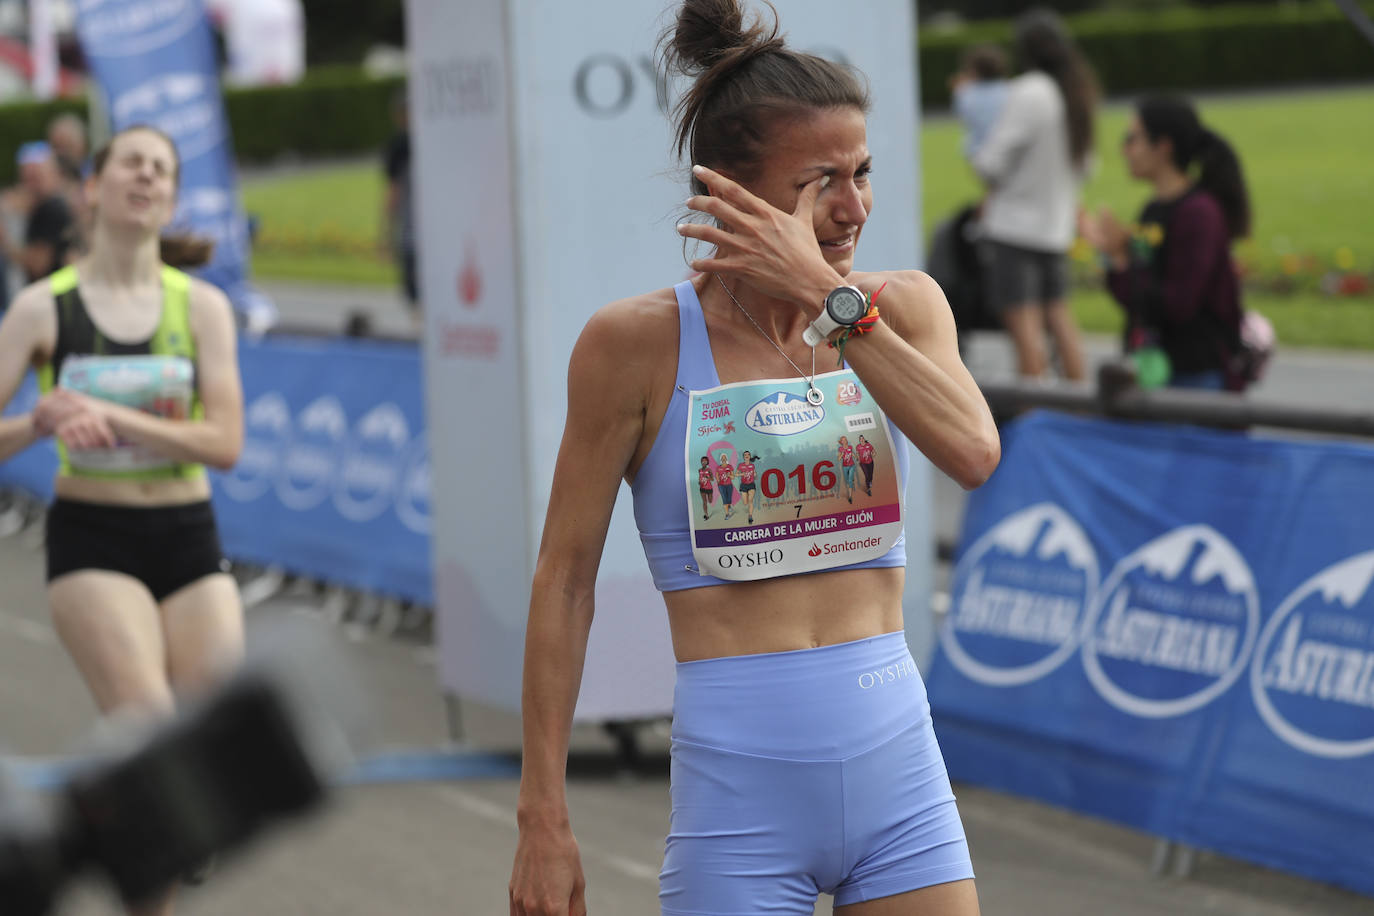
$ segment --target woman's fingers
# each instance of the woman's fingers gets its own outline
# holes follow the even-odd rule
[[[742,213],[721,198],[700,195],[687,199],[686,204],[688,209],[708,215],[725,225],[738,225],[741,221]]]
[[[798,201],[793,213],[794,217],[805,220],[808,225],[810,224],[816,201],[821,190],[827,187],[830,182],[831,178],[828,174],[805,184],[799,194]]]
[[[704,223],[685,222],[679,224],[677,228],[680,235],[686,238],[692,238],[720,248],[736,240],[734,235],[716,226]]]
[[[114,447],[117,440],[112,430],[103,418],[91,413],[82,413],[65,420],[56,430],[55,435],[67,447],[80,450]]]
[[[693,172],[708,188],[711,197],[722,200],[746,214],[761,214],[768,204],[731,179],[705,166],[693,165]]]

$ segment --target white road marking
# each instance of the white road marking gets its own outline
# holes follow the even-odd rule
[[[448,786],[443,786],[438,789],[439,796],[454,805],[484,820],[517,831],[516,813],[513,809],[490,801],[474,793]],[[627,877],[657,884],[659,873],[658,867],[616,854],[579,840],[578,845],[581,854],[584,858],[597,861]]]
[[[0,631],[9,632],[27,641],[38,644],[51,646],[59,644],[57,638],[51,627],[39,622],[0,611]]]

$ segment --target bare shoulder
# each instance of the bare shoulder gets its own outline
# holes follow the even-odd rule
[[[192,332],[201,345],[213,342],[232,346],[237,331],[232,304],[220,288],[199,278],[191,277],[189,289],[190,320]]]
[[[190,305],[193,313],[210,320],[232,319],[233,314],[232,306],[228,298],[220,288],[204,280],[194,276],[190,277],[189,294]]]
[[[953,321],[948,302],[938,283],[925,272],[917,270],[893,271],[851,274],[851,280],[862,289],[873,294],[882,289],[877,302],[881,314],[888,324],[909,340],[940,332],[947,327],[952,329]]]
[[[674,290],[667,288],[615,301],[597,310],[584,326],[573,353],[573,369],[587,363],[597,364],[614,373],[633,373],[646,372],[646,381],[652,374],[652,367],[663,365],[663,360],[671,353],[670,365],[675,365],[678,331],[677,305]]]
[[[51,315],[54,308],[54,298],[51,285],[48,279],[44,278],[26,286],[12,298],[8,310],[29,317],[34,317],[41,313]]]
[[[56,345],[57,329],[57,319],[55,303],[50,283],[44,279],[27,285],[12,299],[6,312],[3,324],[9,334],[15,334],[21,339],[16,342],[42,361],[46,361]]]

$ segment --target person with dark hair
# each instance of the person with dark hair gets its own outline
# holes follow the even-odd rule
[[[725,510],[724,519],[728,520],[732,517],[734,498],[734,487],[735,471],[727,452],[721,452],[716,467],[716,481]]]
[[[658,897],[664,914],[811,913],[821,892],[846,916],[918,911],[966,916],[979,912],[968,850],[921,681],[903,634],[904,545],[900,520],[885,525],[875,512],[834,514],[832,500],[808,501],[795,512],[819,527],[848,520],[835,542],[811,534],[762,543],[784,525],[750,531],[749,543],[716,547],[695,526],[697,470],[685,461],[699,433],[691,421],[707,407],[747,418],[740,437],[766,426],[782,455],[814,456],[815,465],[778,475],[810,492],[832,487],[834,435],[846,422],[837,391],[852,392],[871,413],[894,466],[881,468],[885,492],[902,493],[908,464],[904,437],[965,488],[980,486],[1001,457],[997,430],[981,393],[959,358],[952,319],[938,285],[916,270],[856,272],[855,253],[875,197],[866,132],[869,94],[853,70],[791,48],[762,17],[747,23],[739,0],[684,0],[660,42],[667,69],[692,79],[676,110],[677,147],[692,162],[690,215],[677,232],[700,243],[691,280],[610,304],[591,317],[574,347],[568,374],[568,412],[532,588],[523,667],[523,764],[517,811],[519,838],[508,888],[512,915],[586,914],[585,883],[567,807],[565,779],[569,736],[592,618],[598,565],[618,490],[628,481],[647,560],[666,607],[677,665],[672,742],[671,816]],[[816,348],[838,368],[816,375]]]
[[[235,581],[225,572],[204,465],[227,469],[237,460],[244,434],[233,313],[222,292],[165,264],[160,232],[173,216],[180,160],[171,139],[151,128],[137,127],[120,132],[95,156],[86,194],[93,216],[90,253],[21,292],[0,324],[0,405],[10,401],[29,367],[37,367],[42,396],[32,413],[0,419],[0,461],[47,436],[57,439],[59,465],[46,524],[47,595],[55,628],[103,714],[168,715],[179,697],[211,687],[238,663],[243,639],[242,611]],[[170,897],[137,911],[145,916],[171,913]]]
[[[698,484],[703,514],[703,520],[709,520],[710,514],[710,505],[713,499],[714,491],[714,477],[708,456],[702,456],[698,473]]]
[[[400,272],[401,291],[413,320],[418,323],[420,302],[418,279],[417,240],[415,217],[411,138],[409,124],[408,99],[405,90],[400,90],[392,97],[391,112],[394,128],[385,148],[383,167],[387,182],[384,204],[382,236]]]
[[[836,450],[836,459],[840,468],[840,479],[844,486],[844,494],[848,502],[852,503],[856,480],[856,471],[855,452],[847,437],[842,435],[838,438]]]
[[[85,123],[80,116],[70,112],[66,112],[57,116],[50,121],[47,127],[47,139],[64,179],[74,185],[85,181],[88,164],[88,150],[87,133]]]
[[[1239,159],[1229,143],[1201,123],[1191,102],[1166,95],[1141,98],[1121,143],[1130,176],[1151,184],[1154,192],[1140,214],[1138,231],[1127,230],[1107,209],[1081,220],[1082,235],[1102,253],[1108,267],[1107,286],[1126,314],[1123,344],[1126,353],[1136,355],[1141,367],[1154,367],[1145,383],[1217,390],[1244,388],[1244,378],[1233,369],[1240,347],[1242,311],[1238,278],[1231,252],[1231,242],[1249,235],[1251,218],[1248,194]]]
[[[981,147],[999,116],[1005,103],[1008,89],[1008,62],[1005,54],[998,45],[984,43],[969,47],[962,56],[959,69],[951,76],[949,81],[954,111],[965,131],[963,150],[966,157],[972,159]]]
[[[875,466],[875,448],[863,435],[859,435],[855,449],[860,467],[865,477],[864,487],[867,495],[872,496],[872,483]]]
[[[75,254],[85,250],[85,238],[89,215],[86,211],[84,196],[84,184],[90,167],[86,126],[81,117],[71,112],[66,112],[52,119],[47,126],[47,138],[61,176],[61,190],[68,208],[73,216],[74,228],[71,249]]]
[[[1081,337],[1066,300],[1068,289],[1067,252],[1074,238],[1079,191],[1090,164],[1097,92],[1094,74],[1058,16],[1050,11],[1036,8],[1016,20],[1015,51],[1023,73],[1012,80],[999,118],[971,162],[989,189],[981,214],[979,247],[989,308],[999,315],[1014,345],[1019,375],[1039,378],[1051,364],[1044,339],[1046,329],[1053,339],[1061,373],[1069,379],[1083,379],[1085,371]]]
[[[756,467],[753,456],[749,450],[745,450],[742,455],[740,463],[736,469],[739,480],[740,496],[746,510],[748,524],[754,524],[754,498],[757,487],[756,482]]]
[[[0,242],[7,260],[21,267],[25,283],[32,283],[50,275],[66,264],[77,240],[76,218],[64,192],[62,174],[51,147],[44,141],[33,141],[22,146],[17,155],[22,185],[27,193],[28,208],[24,220],[23,243],[15,244],[0,225]]]

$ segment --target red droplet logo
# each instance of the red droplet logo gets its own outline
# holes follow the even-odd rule
[[[818,546],[813,543],[812,547],[808,551],[808,556],[813,557],[819,557],[822,553],[822,549]]]
[[[460,300],[465,307],[475,308],[480,298],[482,290],[482,278],[477,266],[471,247],[469,247],[466,252],[463,264],[458,276],[458,291]]]

